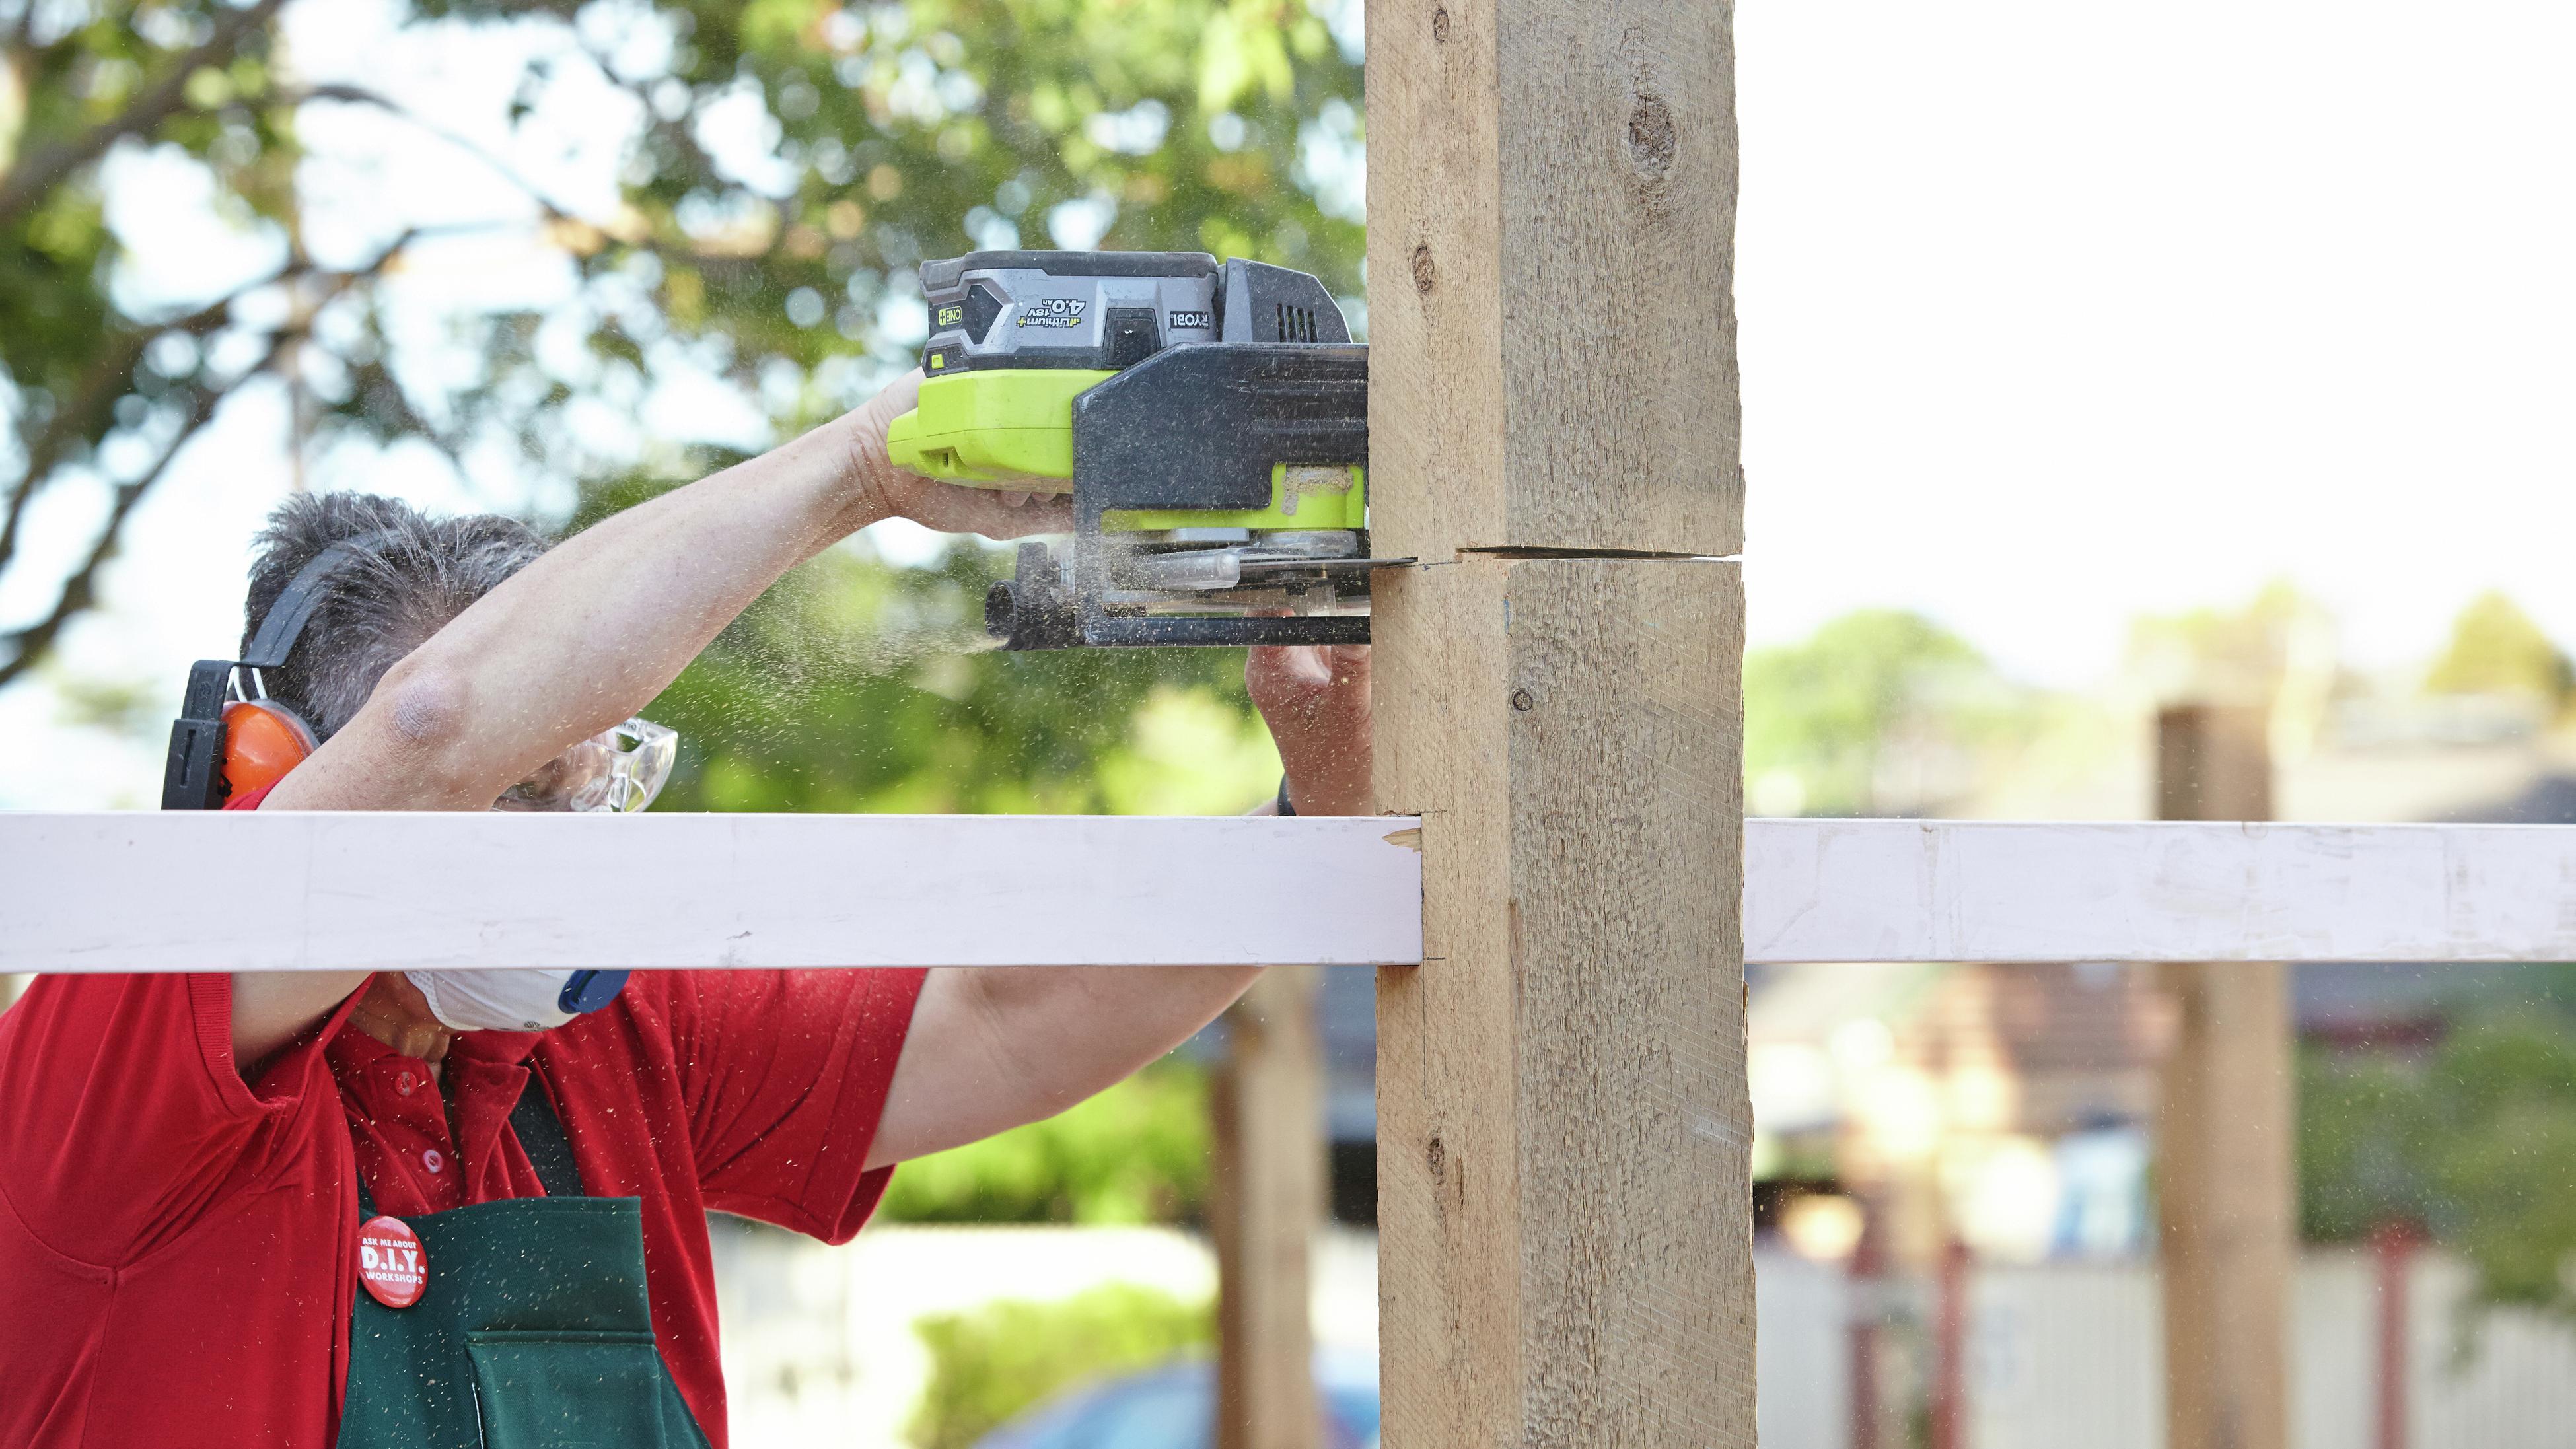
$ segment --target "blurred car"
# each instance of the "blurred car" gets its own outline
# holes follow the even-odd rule
[[[1215,1365],[1209,1360],[1180,1362],[1088,1385],[1052,1399],[980,1439],[974,1449],[1214,1449]],[[1326,1449],[1377,1449],[1379,1418],[1377,1367],[1373,1354],[1335,1351],[1316,1355],[1316,1382],[1324,1412]]]

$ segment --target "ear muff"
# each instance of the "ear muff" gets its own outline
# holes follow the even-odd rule
[[[233,701],[222,709],[225,742],[222,771],[228,797],[271,786],[318,748],[316,736],[293,711],[268,699]]]
[[[220,809],[231,794],[271,785],[318,748],[314,733],[292,712],[268,699],[260,671],[283,668],[298,638],[321,605],[323,584],[364,546],[389,536],[380,530],[328,546],[303,565],[273,601],[239,660],[198,660],[192,665],[168,748],[162,802],[163,809]],[[259,696],[248,698],[238,676],[244,673]]]

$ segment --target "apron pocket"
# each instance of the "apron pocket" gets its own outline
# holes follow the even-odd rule
[[[486,1449],[665,1449],[661,1404],[665,1373],[650,1333],[485,1330],[467,1334],[477,1401]]]

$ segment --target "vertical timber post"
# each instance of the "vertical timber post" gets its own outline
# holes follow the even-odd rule
[[[2417,1244],[2414,1230],[2407,1224],[2388,1223],[2376,1230],[2371,1239],[2377,1295],[2375,1362],[2374,1449],[2410,1449],[2410,1408],[2412,1297],[2410,1289],[2412,1263]]]
[[[1250,992],[1227,1012],[1228,1056],[1213,1085],[1211,1105],[1216,1153],[1208,1211],[1219,1266],[1219,1340],[1216,1449],[1318,1449],[1325,1443],[1312,1366],[1310,1258],[1326,1195],[1322,1047],[1316,1017],[1317,967],[1270,967]]]
[[[2161,967],[2163,984],[2177,1008],[2177,1034],[2163,1072],[2157,1137],[2159,1222],[2164,1308],[2167,1444],[2170,1449],[2288,1449],[2287,1362],[2291,1282],[2296,1250],[2292,1043],[2287,973],[2278,963],[2175,963]],[[2198,705],[2165,709],[2158,720],[2158,815],[2169,820],[2266,820],[2272,812],[2267,712],[2259,708]]]
[[[1370,459],[1372,552],[1418,562],[1380,571],[1374,586],[1378,808],[1423,817],[1425,962],[1380,972],[1378,1097],[1381,1347],[1385,1442],[1400,1449],[1596,1446],[1729,1449],[1754,1443],[1754,1321],[1741,933],[1741,574],[1742,485],[1731,268],[1736,179],[1730,4],[1714,0],[1368,0]]]

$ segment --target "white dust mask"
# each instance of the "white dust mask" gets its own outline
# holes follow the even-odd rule
[[[560,1026],[578,1016],[604,1007],[617,995],[629,974],[624,971],[569,971],[529,968],[448,971],[409,971],[404,974],[422,993],[435,1017],[452,1030],[540,1031]]]

